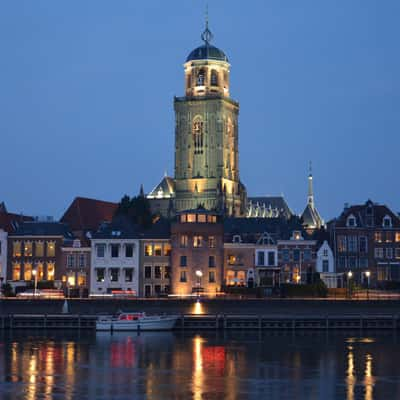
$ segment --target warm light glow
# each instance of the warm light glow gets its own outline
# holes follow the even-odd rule
[[[192,313],[196,315],[200,315],[204,314],[204,311],[202,303],[198,300],[194,305],[192,311]]]
[[[202,271],[198,270],[196,270],[196,276],[201,278],[203,275]]]
[[[352,346],[348,346],[349,354],[348,352],[347,361],[347,374],[346,378],[347,392],[347,400],[354,400],[354,392],[356,381],[356,376],[354,364],[354,359],[353,348]]]
[[[197,335],[194,339],[194,361],[193,382],[193,386],[192,390],[194,395],[193,398],[198,400],[202,399],[203,389],[204,374],[203,370],[202,353],[202,349],[203,339]]]
[[[370,276],[370,271],[366,271],[365,274],[368,279]]]
[[[351,278],[353,275],[352,271],[349,271],[347,274],[348,278]]]
[[[375,382],[373,375],[372,367],[373,359],[372,355],[368,354],[366,355],[365,374],[364,382],[365,388],[365,400],[373,400],[373,390]]]

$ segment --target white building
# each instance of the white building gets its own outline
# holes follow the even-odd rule
[[[257,282],[258,286],[268,286],[273,287],[279,285],[279,280],[280,270],[278,264],[278,249],[277,245],[270,235],[265,231],[257,241],[255,245],[255,257],[254,264],[256,268],[257,276]]]
[[[335,274],[335,265],[333,252],[329,245],[327,241],[325,240],[320,247],[317,252],[316,270],[320,275],[321,280],[325,283],[328,288],[338,288],[338,279],[341,279],[341,274]]]
[[[90,294],[95,295],[108,294],[120,291],[126,291],[133,292],[134,296],[139,294],[139,241],[132,232],[125,232],[108,227],[93,235],[91,242],[91,263]]]
[[[8,234],[2,229],[0,229],[0,281],[1,279],[4,284],[6,280],[7,264],[7,240]]]

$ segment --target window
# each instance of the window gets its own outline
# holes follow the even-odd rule
[[[368,268],[368,258],[366,257],[360,257],[359,262],[360,269],[361,268]]]
[[[170,279],[171,271],[171,267],[169,266],[165,266],[164,269],[164,279]]]
[[[310,249],[305,249],[303,255],[303,260],[306,262],[310,262],[312,260],[312,256],[311,251]]]
[[[27,257],[32,257],[33,253],[33,246],[31,241],[25,241],[24,244],[24,256]]]
[[[47,265],[47,280],[52,281],[54,280],[55,274],[55,264],[52,262],[48,262]]]
[[[195,223],[196,221],[196,214],[188,214],[187,217],[187,222],[191,223]]]
[[[388,243],[392,242],[392,232],[388,231],[390,232],[385,232],[385,242]]]
[[[383,248],[375,248],[374,255],[375,253],[375,258],[380,259],[384,258],[383,257]]]
[[[75,265],[75,255],[71,254],[68,254],[67,257],[67,267],[69,268],[73,268]]]
[[[154,255],[157,256],[162,256],[162,245],[160,244],[155,244],[154,247]]]
[[[13,267],[12,278],[14,281],[17,281],[21,279],[21,264],[19,263],[13,263]]]
[[[78,272],[78,277],[77,281],[79,286],[85,286],[86,284],[86,273],[84,272]]]
[[[396,242],[400,242],[400,232],[396,232],[395,235],[395,240]]]
[[[187,282],[187,280],[186,271],[181,271],[180,276],[180,282]]]
[[[348,239],[348,252],[357,252],[357,236],[348,236],[347,241]]]
[[[105,244],[97,244],[96,247],[96,253],[98,258],[104,258],[105,254]]]
[[[104,282],[105,278],[105,268],[96,268],[96,282]]]
[[[13,257],[21,257],[21,242],[17,241],[13,242]]]
[[[329,261],[327,260],[323,260],[322,267],[322,272],[329,272]]]
[[[180,266],[183,267],[187,266],[187,256],[183,256],[185,255],[181,256],[180,257]]]
[[[197,222],[200,223],[206,223],[206,215],[202,214],[198,214],[197,217]]]
[[[323,257],[328,257],[328,249],[323,249]]]
[[[133,256],[133,244],[125,244],[125,257],[128,258],[132,258]]]
[[[164,288],[164,293],[166,294],[170,293],[170,286],[169,285],[165,285]]]
[[[197,74],[196,86],[204,86],[205,84],[205,73],[204,69],[200,69]]]
[[[80,254],[79,257],[79,268],[84,268],[86,265],[86,258],[85,254]]]
[[[208,247],[211,248],[215,248],[216,246],[216,238],[213,236],[209,236],[208,239]]]
[[[189,247],[188,246],[188,236],[186,235],[181,235],[180,238],[180,247],[183,248]]]
[[[191,86],[191,74],[188,74],[187,77],[187,88],[189,88],[190,90]]]
[[[119,269],[117,268],[110,268],[109,273],[111,283],[112,282],[118,282],[119,276]]]
[[[199,235],[195,235],[193,238],[193,246],[196,248],[202,247],[203,243],[203,237]]]
[[[145,244],[145,256],[152,256],[153,254],[153,249],[151,244]]]
[[[242,239],[241,241],[241,236],[239,235],[234,235],[233,238],[233,243],[241,243]]]
[[[274,266],[276,265],[275,258],[275,252],[269,251],[268,254],[268,265],[270,266]]]
[[[209,256],[209,267],[214,267],[216,266],[215,261],[215,256],[211,256],[213,255]]]
[[[383,227],[388,228],[390,228],[392,225],[392,220],[390,216],[386,215],[383,219]]]
[[[266,265],[265,264],[265,255],[264,251],[258,251],[257,254],[257,265],[262,266]]]
[[[42,262],[40,262],[36,264],[37,278],[39,280],[43,280],[44,278],[44,266]]]
[[[396,259],[400,259],[400,248],[397,248],[395,249]]]
[[[29,281],[32,280],[32,263],[25,263],[24,266],[24,279],[25,281]]]
[[[161,266],[155,266],[154,269],[154,278],[157,279],[161,279],[162,273]]]
[[[347,219],[347,224],[345,224],[349,227],[355,227],[356,225],[356,217],[355,219],[354,215],[350,215]]]
[[[367,245],[367,237],[362,236],[360,237],[359,238],[359,249],[360,253],[367,253],[368,246]]]
[[[118,244],[111,244],[111,257],[114,258],[118,258],[119,256],[119,249],[120,245]]]
[[[300,260],[300,251],[299,249],[295,249],[294,251],[293,249],[293,258],[294,262],[299,262]]]
[[[145,297],[150,297],[151,295],[151,285],[145,285]]]
[[[203,121],[198,118],[193,121],[193,140],[194,154],[203,154]],[[196,222],[194,221],[189,221],[189,216],[191,215],[188,215],[188,222]]]
[[[152,277],[152,267],[150,266],[145,266],[144,275],[145,279],[151,279]]]
[[[213,215],[208,215],[207,218],[207,222],[210,223],[216,223],[217,221],[217,216]]]
[[[357,268],[357,258],[355,257],[349,257],[348,260],[348,267],[349,269],[353,269]]]
[[[393,248],[386,248],[386,258],[388,259],[392,259],[393,257]]]
[[[133,268],[125,268],[125,282],[132,282],[133,280]]]
[[[186,214],[182,214],[180,217],[180,222],[182,223],[186,223],[187,221],[187,216]]]
[[[346,258],[342,256],[341,255],[338,259],[338,264],[339,268],[346,268]]]
[[[209,283],[215,283],[215,271],[209,271]]]
[[[170,256],[171,254],[171,244],[167,243],[165,243],[164,246],[164,256]]]
[[[382,241],[382,232],[375,232],[374,238],[375,236],[375,242],[381,243]]]
[[[346,252],[347,250],[347,243],[346,236],[338,236],[338,252]]]
[[[154,289],[156,295],[160,295],[161,291],[161,285],[156,285],[155,284]]]
[[[290,260],[289,249],[283,249],[282,254],[282,260],[284,263],[288,263]]]
[[[211,72],[211,86],[218,86],[218,75],[217,71],[213,70]]]
[[[54,241],[50,241],[48,242],[47,243],[47,253],[46,251],[47,257],[55,257],[55,243]]]

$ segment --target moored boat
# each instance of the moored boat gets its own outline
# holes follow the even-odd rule
[[[114,316],[102,316],[97,319],[96,324],[96,331],[129,331],[172,330],[178,317],[170,315],[151,315],[147,316],[144,312],[121,312]]]

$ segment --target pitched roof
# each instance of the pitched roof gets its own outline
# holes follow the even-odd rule
[[[248,197],[248,204],[247,217],[260,217],[271,218],[282,216],[288,220],[293,214],[283,196],[266,196],[262,197]]]
[[[160,198],[158,199],[166,198],[170,198],[175,196],[175,184],[173,178],[166,176],[164,176],[160,183],[156,186],[153,189],[146,197],[149,199]]]
[[[72,231],[96,231],[102,222],[111,222],[114,214],[119,204],[95,199],[76,197],[66,211],[60,220],[60,222],[67,223]]]
[[[112,222],[106,222],[102,223],[96,232],[92,234],[92,239],[126,239],[139,238],[141,230],[139,226],[134,224],[130,221],[129,217],[124,215],[119,215],[113,218]]]
[[[19,236],[63,236],[68,239],[72,239],[73,237],[66,224],[58,222],[43,222],[29,221],[25,221],[19,225],[12,235]]]
[[[323,221],[320,216],[316,208],[309,204],[307,204],[307,205],[301,216],[302,217],[304,226],[311,228],[319,228],[323,225]]]
[[[5,212],[0,212],[0,229],[2,229],[10,234],[17,229],[18,225],[24,222],[25,221],[33,221],[33,217],[27,216]]]

